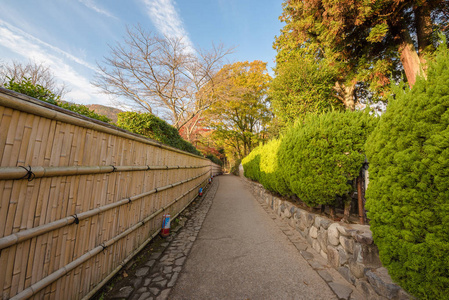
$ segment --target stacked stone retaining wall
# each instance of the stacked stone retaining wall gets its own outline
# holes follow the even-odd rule
[[[368,225],[349,224],[333,221],[323,216],[309,212],[288,201],[273,195],[260,184],[244,179],[248,182],[254,195],[265,202],[280,217],[287,220],[290,226],[298,231],[316,251],[327,260],[329,265],[336,269],[345,279],[363,293],[366,299],[412,299],[405,291],[393,282],[387,271],[380,262],[378,248],[373,242],[372,233]]]

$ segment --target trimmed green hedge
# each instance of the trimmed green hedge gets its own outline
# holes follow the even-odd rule
[[[370,182],[366,194],[368,215],[371,219],[371,227],[375,242],[379,249],[381,261],[388,270],[391,277],[410,293],[422,299],[449,299],[449,109],[449,54],[447,49],[439,51],[435,64],[431,65],[428,71],[427,80],[418,79],[411,91],[396,89],[396,99],[390,101],[386,112],[382,117],[377,127],[367,142],[367,154],[370,164]]]
[[[286,183],[279,172],[278,153],[279,147],[281,143],[281,140],[271,140],[267,144],[258,146],[247,156],[241,161],[244,168],[244,176],[251,179],[259,182],[267,189],[271,191],[276,192],[282,195],[286,195],[290,193]]]
[[[242,164],[244,168],[244,176],[248,178],[256,181],[260,181],[260,163],[261,151],[263,146],[261,145],[252,150],[250,154],[245,157],[242,161]]]
[[[129,131],[135,133],[145,136],[181,150],[198,155],[202,154],[190,143],[184,140],[179,134],[178,130],[161,119],[149,113],[125,112],[118,114],[117,126]]]
[[[281,139],[277,140],[270,140],[267,144],[263,145],[261,149],[260,163],[259,170],[260,168],[259,182],[267,189],[271,191],[276,192],[282,195],[286,195],[290,193],[289,189],[280,171],[278,154],[281,143]]]
[[[244,175],[250,179],[258,181],[269,190],[284,195],[295,194],[308,205],[313,207],[322,204],[334,204],[337,195],[343,196],[353,190],[351,182],[357,177],[365,159],[364,146],[367,137],[375,127],[376,119],[367,113],[361,112],[330,112],[320,115],[310,115],[305,118],[304,124],[298,123],[285,134],[281,139],[271,141],[254,149],[242,162],[244,167]]]
[[[351,192],[353,188],[351,183],[358,175],[365,159],[364,146],[367,137],[375,127],[376,119],[367,113],[361,112],[332,112],[319,115],[310,115],[305,118],[304,124],[298,123],[283,137],[279,152],[280,170],[291,191],[309,206],[326,205],[334,204],[337,195],[342,196]]]

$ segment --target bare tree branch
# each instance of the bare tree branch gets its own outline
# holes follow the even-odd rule
[[[92,83],[106,94],[122,97],[151,113],[156,109],[161,116],[169,121],[178,129],[184,126],[197,126],[198,122],[189,122],[193,118],[209,107],[214,99],[213,94],[214,79],[216,74],[222,67],[224,58],[231,53],[234,49],[225,49],[224,45],[214,46],[208,51],[200,49],[194,54],[189,52],[186,45],[181,38],[159,36],[146,31],[140,26],[136,26],[132,29],[128,28],[124,42],[110,47],[110,55],[104,58],[104,62],[98,63],[98,70]],[[193,127],[187,131],[192,132]]]
[[[31,83],[35,85],[40,85],[47,89],[51,91],[57,96],[63,97],[68,91],[66,85],[63,83],[61,84],[57,82],[54,75],[51,71],[49,67],[43,64],[32,61],[28,62],[27,64],[23,64],[14,60],[11,64],[0,64],[0,86],[2,86],[7,82],[12,79],[15,81],[20,81],[23,79],[30,79]]]

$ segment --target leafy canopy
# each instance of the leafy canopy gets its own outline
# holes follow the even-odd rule
[[[343,105],[335,96],[333,86],[338,74],[338,70],[332,62],[326,59],[317,59],[316,55],[307,53],[307,51],[294,51],[287,61],[277,64],[276,69],[276,77],[272,80],[269,93],[272,106],[273,112],[280,122],[281,126],[285,127],[293,124],[296,120],[304,118],[307,113],[323,112],[334,109],[339,110],[345,109]]]
[[[215,129],[214,136],[217,139],[223,141],[223,145],[230,156],[241,158],[248,154],[260,140],[263,140],[266,127],[272,116],[269,107],[267,96],[267,92],[269,84],[271,78],[268,73],[266,67],[266,63],[259,61],[251,62],[239,62],[223,67],[217,74],[215,94],[217,99],[211,106],[207,113],[207,118],[210,123],[211,127]]]

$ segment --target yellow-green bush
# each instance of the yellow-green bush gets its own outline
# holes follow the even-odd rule
[[[376,122],[375,118],[367,113],[361,112],[331,112],[320,115],[310,115],[306,117],[304,123],[298,123],[285,134],[281,139],[272,141],[253,150],[243,161],[245,176],[261,183],[269,190],[282,194],[295,194],[309,206],[314,206],[322,204],[333,204],[338,195],[342,196],[352,191],[351,181],[357,177],[365,159],[364,146],[367,137],[374,127]]]
[[[309,206],[326,205],[333,204],[337,195],[342,196],[347,194],[353,190],[351,182],[357,177],[365,159],[364,146],[367,137],[373,129],[375,124],[375,118],[367,113],[358,111],[352,112],[334,112],[317,115],[310,115],[306,117],[303,124],[298,123],[283,137],[279,152],[280,170],[291,191]]]
[[[261,152],[262,146],[258,146],[248,155],[242,160],[242,164],[244,168],[244,176],[251,179],[256,181],[260,181],[260,162]]]
[[[279,168],[278,154],[279,148],[281,144],[281,140],[280,139],[276,140],[272,140],[267,143],[261,147],[260,151],[260,167],[259,182],[267,189],[271,191],[276,192],[282,195],[289,194],[289,190],[286,183],[281,175]]]
[[[412,90],[396,90],[396,99],[391,99],[386,111],[367,143],[367,154],[369,162],[370,182],[366,194],[368,215],[371,219],[371,227],[375,242],[378,247],[382,263],[388,270],[391,277],[405,289],[420,299],[449,299],[449,76],[449,52],[444,48],[437,56],[436,63],[430,66],[426,80],[421,78],[417,80]]]

